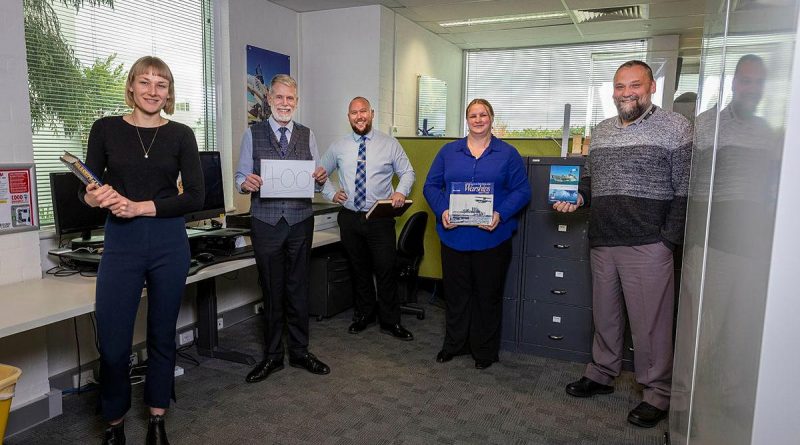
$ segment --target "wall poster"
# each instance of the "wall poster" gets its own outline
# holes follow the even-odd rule
[[[34,167],[32,164],[0,164],[0,234],[32,230],[38,230],[39,223],[36,202],[36,187]]]
[[[290,56],[248,45],[246,51],[247,89],[246,93],[248,126],[265,120],[272,114],[267,101],[268,85],[274,75],[279,74],[290,74]]]

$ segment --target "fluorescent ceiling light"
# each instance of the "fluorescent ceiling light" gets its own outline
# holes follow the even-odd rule
[[[559,12],[549,12],[528,14],[501,16],[468,19],[456,21],[445,22],[439,23],[439,26],[447,28],[448,27],[467,26],[491,24],[506,23],[565,18],[569,18],[568,12],[564,11]]]

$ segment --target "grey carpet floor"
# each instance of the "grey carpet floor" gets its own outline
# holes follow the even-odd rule
[[[624,373],[617,381],[615,394],[579,400],[564,393],[564,386],[580,376],[584,365],[518,353],[502,352],[500,362],[483,371],[475,370],[472,358],[465,356],[441,365],[433,360],[441,345],[444,328],[444,310],[424,303],[427,313],[425,321],[404,315],[404,325],[416,335],[413,342],[402,342],[380,332],[374,325],[359,335],[347,334],[351,311],[323,321],[311,321],[311,351],[332,367],[328,376],[317,376],[289,366],[260,383],[248,384],[243,380],[251,367],[198,356],[193,348],[188,351],[200,360],[200,367],[181,360],[187,372],[176,380],[177,401],[167,415],[167,430],[172,444],[618,444],[662,444],[667,420],[652,429],[640,429],[625,422],[628,411],[640,402],[641,392],[630,373]],[[95,410],[97,391],[63,397],[65,414],[6,440],[7,445],[36,444],[100,444],[104,422]],[[261,357],[261,317],[255,317],[220,331],[220,345]],[[140,384],[133,390],[133,406],[125,421],[128,444],[143,444],[147,421]]]

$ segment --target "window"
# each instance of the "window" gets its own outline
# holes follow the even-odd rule
[[[122,114],[129,111],[124,101],[124,85],[128,70],[135,60],[144,55],[154,55],[163,59],[173,71],[178,106],[170,119],[186,124],[194,130],[200,150],[212,150],[216,148],[212,18],[211,0],[92,0],[23,0],[33,137],[34,159],[36,165],[39,213],[42,225],[53,224],[49,179],[49,172],[66,170],[57,158],[66,150],[84,158],[89,131],[93,122],[103,116]]]
[[[610,84],[614,69],[621,63],[632,58],[646,58],[647,40],[637,40],[592,44],[477,51],[466,51],[466,80],[465,105],[475,98],[485,98],[491,102],[495,111],[495,134],[501,137],[561,137],[565,103],[571,103],[571,133],[583,134],[592,93],[591,79],[603,77]],[[592,54],[615,53],[624,54],[625,59],[616,64],[610,73],[590,73],[593,65]]]

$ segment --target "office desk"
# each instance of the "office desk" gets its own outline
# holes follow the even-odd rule
[[[95,279],[75,275],[68,277],[59,277],[47,276],[41,279],[31,280],[0,286],[0,338],[9,336],[95,311]],[[256,259],[250,257],[208,265],[186,279],[187,284],[198,283],[198,351],[203,344],[210,356],[225,359],[225,353],[216,347],[216,306],[215,277],[230,272],[254,265]],[[318,247],[339,241],[338,227],[314,232],[312,248]],[[212,320],[205,329],[201,329],[201,319]],[[205,298],[204,306],[199,305],[201,298]],[[247,360],[246,356],[237,358]]]

